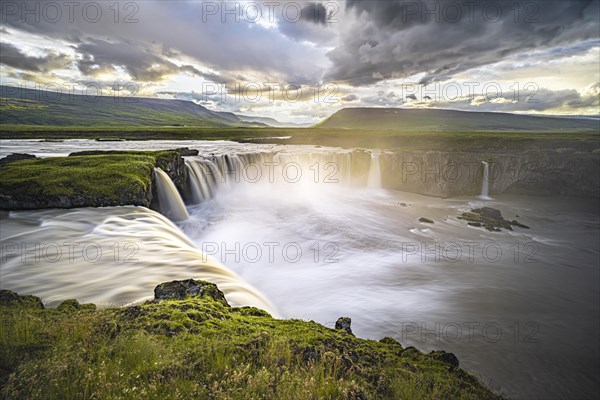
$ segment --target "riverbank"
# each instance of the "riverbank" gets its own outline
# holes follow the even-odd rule
[[[460,368],[458,360],[451,353],[437,352],[425,354],[411,347],[404,347],[394,339],[384,338],[378,341],[360,339],[345,330],[351,327],[340,322],[339,329],[330,329],[314,322],[274,319],[267,312],[251,307],[230,307],[220,290],[211,283],[186,281],[159,285],[155,290],[155,299],[138,305],[100,309],[69,300],[52,309],[45,308],[41,300],[33,296],[20,296],[8,291],[0,291],[1,389],[3,397],[9,399],[86,398],[121,399],[148,398],[202,398],[373,399],[501,399],[479,383],[475,377]]]

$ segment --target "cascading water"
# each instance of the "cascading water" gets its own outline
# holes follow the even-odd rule
[[[482,161],[483,169],[483,173],[482,188],[481,193],[479,197],[482,199],[486,200],[490,200],[489,193],[489,163],[485,161]]]
[[[182,221],[188,219],[189,215],[182,199],[174,184],[168,175],[159,168],[155,168],[155,180],[157,187],[157,191],[160,209],[162,214],[174,221]]]
[[[371,154],[371,159],[367,183],[367,187],[373,189],[377,189],[381,188],[381,170],[379,153],[374,150]]]
[[[227,154],[213,155],[209,157],[195,156],[186,158],[186,169],[189,180],[189,193],[186,199],[193,204],[197,204],[214,196],[219,187],[231,187],[235,184],[274,184],[280,186],[286,186],[290,189],[309,188],[316,184],[327,184],[323,187],[331,187],[332,183],[348,186],[352,183],[352,152],[334,151],[311,151],[309,152],[270,152],[242,154]],[[378,156],[372,164],[373,187],[380,187],[381,173]]]
[[[1,286],[24,294],[33,293],[53,305],[67,298],[104,305],[124,304],[150,299],[155,286],[163,282],[193,278],[213,282],[223,291],[229,303],[234,306],[256,306],[276,315],[276,310],[262,294],[246,283],[235,273],[210,256],[200,251],[182,231],[164,216],[147,208],[127,206],[121,207],[87,208],[64,210],[45,210],[14,212],[8,218],[3,218],[0,234],[0,245],[2,249]],[[44,242],[46,248],[35,248]]]

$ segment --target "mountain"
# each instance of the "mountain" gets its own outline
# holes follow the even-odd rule
[[[534,116],[518,114],[487,112],[473,112],[437,109],[368,108],[367,108],[345,108],[338,111],[314,127],[318,128],[372,130],[415,131],[475,132],[480,131],[577,131],[600,130],[600,120],[594,119],[582,119],[542,116]]]
[[[184,126],[218,127],[257,126],[243,121],[233,113],[214,112],[198,104],[189,101],[179,100],[130,97],[76,95],[65,92],[55,92],[4,86],[0,86],[0,109],[2,124],[71,126]]]
[[[273,127],[307,127],[312,124],[301,124],[289,122],[281,122],[273,118],[267,117],[252,116],[242,115],[238,114],[237,116],[244,122],[260,124]]]

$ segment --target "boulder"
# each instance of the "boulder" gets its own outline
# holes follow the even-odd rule
[[[428,218],[422,217],[420,219],[419,217],[419,222],[426,223],[428,223],[433,224],[434,222],[434,221]]]
[[[23,160],[32,159],[36,158],[36,156],[34,155],[19,153],[13,153],[1,159],[0,160],[0,167],[12,162]]]
[[[187,147],[181,147],[183,148],[176,149],[182,157],[183,156],[196,156],[199,154],[199,150],[194,149],[190,149]]]
[[[40,298],[35,296],[29,295],[25,295],[21,296],[14,292],[9,290],[0,290],[0,306],[21,306],[29,308],[35,308],[44,309],[44,306]]]
[[[69,299],[65,300],[57,306],[57,310],[65,312],[73,312],[77,311],[86,310],[92,311],[96,309],[96,305],[91,303],[87,304],[81,304],[75,299]]]
[[[203,298],[208,297],[223,304],[228,305],[228,304],[223,293],[215,284],[204,281],[198,281],[191,279],[178,281],[173,281],[160,284],[154,288],[155,300],[182,300],[189,297],[194,298]]]
[[[353,335],[351,328],[351,318],[347,317],[339,317],[335,324],[335,329],[338,330],[342,330],[349,334]]]
[[[487,218],[497,220],[503,220],[503,218],[500,210],[489,207],[485,207],[481,208],[477,208],[472,210],[472,212],[479,214],[484,217]]]

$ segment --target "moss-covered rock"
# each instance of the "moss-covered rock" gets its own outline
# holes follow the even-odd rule
[[[425,354],[414,348],[404,349],[394,338],[385,338],[380,341],[364,340],[313,322],[274,319],[270,315],[250,307],[234,308],[206,293],[179,299],[154,300],[123,308],[110,308],[87,312],[68,313],[53,309],[31,309],[15,303],[9,306],[0,305],[0,397],[9,399],[88,398],[116,399],[207,398],[230,399],[409,399],[501,399],[479,383],[474,376],[460,369],[454,355],[442,352]],[[64,302],[65,307],[77,307],[77,301]]]
[[[70,313],[70,312],[83,311],[87,310],[88,311],[92,311],[96,310],[96,305],[91,303],[81,304],[75,299],[69,299],[62,302],[55,308],[59,311]]]
[[[68,157],[53,157],[16,161],[0,166],[1,179],[0,184],[0,209],[30,209],[53,208],[96,207],[131,205],[150,207],[156,194],[153,190],[153,172],[155,167],[160,167],[170,175],[179,190],[184,190],[186,177],[183,159],[177,150],[140,152],[128,151],[89,151],[73,153]]]
[[[205,297],[209,297],[228,306],[228,304],[223,293],[215,284],[204,281],[198,281],[191,279],[186,280],[166,282],[155,287],[154,292],[155,300],[183,300],[189,297],[197,297],[201,298]]]
[[[44,309],[44,306],[40,298],[32,295],[19,295],[13,291],[7,290],[0,290],[0,306],[18,306],[30,308]]]

